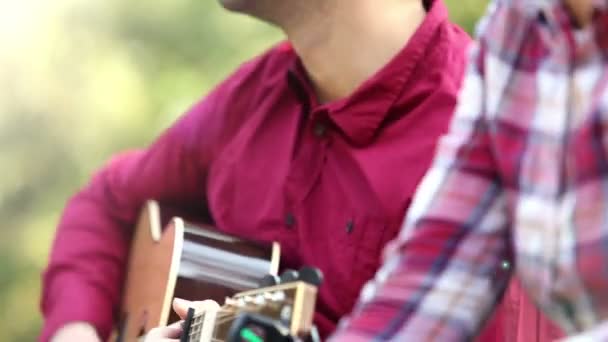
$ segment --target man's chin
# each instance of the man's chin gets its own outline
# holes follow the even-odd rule
[[[261,20],[271,24],[276,24],[276,18],[273,6],[277,5],[269,5],[268,1],[258,0],[219,0],[219,3],[226,9],[230,11],[242,13]],[[279,0],[282,1],[288,1],[286,0]],[[310,1],[308,0],[301,0],[304,1]]]
[[[247,3],[252,0],[219,0],[219,2],[222,6],[228,10],[232,11],[241,12],[245,12],[247,8]]]

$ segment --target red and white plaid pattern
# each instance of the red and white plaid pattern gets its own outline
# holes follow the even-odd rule
[[[585,29],[575,29],[566,7],[557,0],[507,0],[493,2],[478,29],[478,42],[472,47],[468,71],[449,133],[441,139],[433,165],[419,188],[399,238],[391,245],[388,259],[374,280],[365,287],[353,316],[343,321],[333,341],[382,340],[425,341],[433,340],[465,340],[474,337],[500,298],[515,266],[523,285],[544,311],[570,334],[585,332],[593,341],[608,339],[608,53],[608,12],[604,0],[595,2],[596,12],[593,24]]]

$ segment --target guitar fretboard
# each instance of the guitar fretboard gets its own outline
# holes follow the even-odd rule
[[[235,331],[230,331],[233,325],[242,314],[250,314],[260,317],[265,317],[274,321],[295,337],[309,332],[314,310],[314,304],[316,293],[316,287],[302,282],[295,282],[240,293],[230,298],[226,298],[224,305],[220,307],[215,301],[203,301],[187,320],[184,340],[190,342],[210,342],[226,340]]]
[[[204,322],[205,314],[204,312],[200,314],[195,316],[194,317],[190,326],[189,339],[187,340],[193,342],[195,341],[199,341],[201,337],[202,327]]]

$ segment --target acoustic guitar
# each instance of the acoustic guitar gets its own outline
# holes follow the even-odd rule
[[[257,312],[269,318],[285,321],[280,310],[284,307],[291,307],[293,317],[298,323],[289,324],[292,333],[303,334],[309,327],[316,297],[316,286],[298,281],[297,272],[287,272],[282,276],[283,284],[275,285],[280,281],[277,275],[280,258],[280,247],[278,243],[263,245],[224,234],[207,225],[189,223],[178,217],[172,218],[163,230],[161,220],[161,208],[156,201],[148,201],[142,210],[132,240],[120,315],[111,341],[136,341],[154,327],[164,326],[179,319],[170,306],[174,297],[196,301],[206,300],[209,306],[204,309],[206,319],[212,316],[221,317],[217,326],[206,321],[206,326],[218,336],[227,336],[226,324],[220,322],[231,322],[242,312]],[[209,336],[208,330],[201,330],[200,336]],[[198,337],[194,328],[196,338],[191,341],[209,341]],[[258,289],[261,285],[270,286],[265,289]],[[321,277],[313,274],[312,279]],[[222,308],[218,303],[226,303]]]

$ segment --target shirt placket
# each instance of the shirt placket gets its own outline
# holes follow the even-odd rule
[[[288,205],[292,210],[296,210],[311,192],[318,181],[325,163],[329,144],[329,125],[324,113],[313,113],[304,125],[300,145],[296,147],[287,182],[287,189],[286,193]]]
[[[306,229],[298,224],[304,221],[301,216],[303,202],[317,184],[325,162],[330,139],[329,134],[330,124],[328,118],[328,110],[319,104],[310,85],[304,76],[296,68],[287,74],[288,83],[299,99],[302,107],[300,122],[302,123],[299,129],[298,140],[295,145],[285,186],[285,224],[288,229]]]

